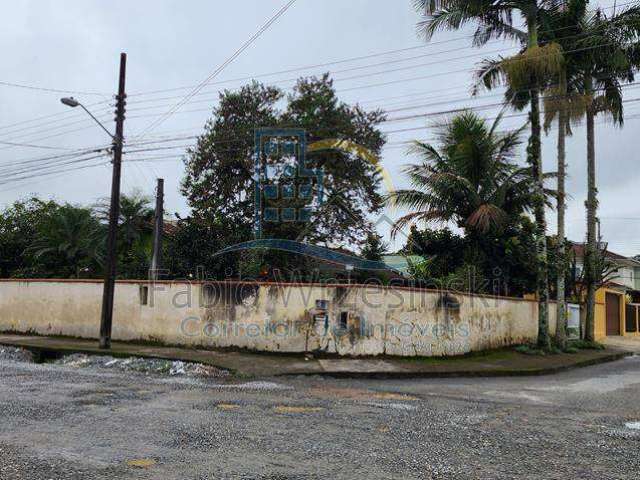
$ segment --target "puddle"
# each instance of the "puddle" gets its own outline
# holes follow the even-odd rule
[[[508,391],[488,390],[490,391],[484,391],[483,394],[492,397],[496,397],[506,399],[512,399],[529,401],[534,403],[545,404],[549,404],[553,403],[544,399],[537,395],[530,393],[522,391],[518,392]],[[542,388],[537,390],[543,390]]]
[[[315,413],[323,411],[324,409],[320,407],[314,407],[292,406],[286,406],[278,406],[274,407],[275,412],[283,414],[292,413]]]
[[[373,394],[373,398],[382,400],[411,401],[418,401],[418,398],[403,394],[399,393],[389,392],[381,392]]]
[[[231,389],[248,390],[268,391],[287,390],[293,390],[293,387],[286,385],[276,383],[272,382],[258,381],[249,382],[240,384],[234,384],[216,385],[217,388]]]
[[[416,410],[416,407],[413,405],[401,403],[386,403],[372,402],[368,402],[367,405],[379,408],[388,409],[400,410],[407,411],[411,411]]]
[[[156,464],[156,461],[152,459],[133,459],[127,461],[127,464],[132,467],[144,469],[150,468],[152,466]]]

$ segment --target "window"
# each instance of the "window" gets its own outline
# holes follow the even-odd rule
[[[140,305],[148,305],[149,287],[146,285],[140,285],[139,290],[140,301]]]
[[[327,310],[328,308],[328,300],[320,299],[319,299],[315,301],[315,308],[318,310]]]
[[[349,312],[344,311],[340,313],[339,322],[339,327],[342,329],[347,329],[348,325]]]

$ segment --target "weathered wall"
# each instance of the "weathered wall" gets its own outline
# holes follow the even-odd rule
[[[215,283],[160,282],[154,285],[144,282],[117,282],[115,294],[113,336],[114,340],[149,340],[181,345],[215,347],[237,347],[267,351],[298,352],[319,350],[346,355],[434,355],[459,354],[535,340],[537,333],[537,303],[531,300],[478,296],[403,288],[385,288],[373,285],[363,286]],[[93,338],[98,337],[102,283],[95,281],[27,281],[1,280],[0,285],[0,330]],[[555,331],[555,309],[550,307],[551,327]]]

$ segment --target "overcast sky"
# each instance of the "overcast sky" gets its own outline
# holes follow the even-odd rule
[[[242,0],[228,1],[110,0],[18,0],[5,5],[0,40],[4,46],[0,82],[75,92],[71,94],[0,85],[0,204],[5,205],[32,194],[67,202],[88,204],[109,194],[111,168],[100,158],[76,164],[64,159],[40,172],[32,170],[40,163],[21,163],[18,172],[6,170],[13,163],[68,153],[70,149],[92,149],[109,143],[106,135],[80,109],[72,110],[60,104],[59,97],[73,94],[113,129],[112,96],[116,92],[119,52],[128,53],[127,88],[129,99],[125,134],[129,142],[154,141],[200,134],[220,88],[239,87],[240,81],[219,82],[400,50],[407,50],[339,64],[258,78],[288,90],[296,76],[335,71],[336,87],[343,101],[391,110],[388,117],[394,118],[495,103],[501,99],[494,94],[470,100],[471,69],[482,58],[513,52],[511,43],[494,42],[481,50],[470,48],[469,30],[440,33],[427,45],[416,36],[415,24],[419,19],[408,0],[299,0],[267,31],[192,100],[142,137],[135,137],[191,91],[187,88],[155,93],[148,92],[193,86],[205,79],[284,4],[284,0]],[[626,255],[640,254],[640,233],[638,145],[640,101],[626,104],[627,124],[619,130],[599,119],[597,127],[597,168],[603,236],[613,250]],[[178,189],[183,173],[180,148],[129,154],[123,170],[123,191],[138,189],[152,195],[157,177],[165,178],[167,211],[188,214],[188,208]],[[568,145],[569,180],[568,237],[581,242],[585,236],[584,200],[586,192],[585,129],[577,128]],[[430,116],[386,123],[380,128],[391,133],[382,160],[397,187],[404,184],[399,169],[410,160],[401,141],[430,138],[430,126],[438,117]],[[553,130],[544,143],[544,169],[555,170],[555,137]],[[191,139],[143,145],[149,147],[188,145]],[[518,117],[503,121],[504,129],[519,126],[525,119]],[[633,85],[624,91],[628,101],[640,96]],[[480,110],[488,117],[496,116],[496,107]],[[555,231],[555,214],[549,215],[550,231]],[[614,1],[602,1],[598,4],[610,8]],[[29,144],[33,146],[12,146],[7,143]]]

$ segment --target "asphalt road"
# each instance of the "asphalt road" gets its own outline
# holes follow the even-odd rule
[[[548,377],[525,378],[376,381],[304,378],[252,380],[232,379],[197,379],[45,364],[0,360],[0,479],[219,479],[230,478],[263,479],[431,479],[637,479],[640,475],[640,425],[632,425],[640,420],[640,356]]]

